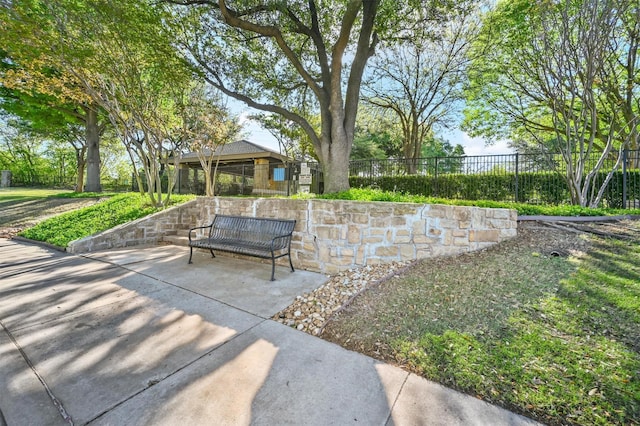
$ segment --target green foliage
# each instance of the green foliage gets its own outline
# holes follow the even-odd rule
[[[519,215],[573,216],[599,216],[622,215],[640,215],[640,209],[589,208],[572,205],[534,205],[504,201],[451,199],[438,198],[370,188],[353,188],[349,190],[337,193],[318,195],[314,196],[307,194],[292,197],[304,199],[310,198],[367,201],[399,202],[410,203],[437,204],[471,206],[490,208],[504,208],[516,210]]]
[[[388,111],[382,110],[377,110],[365,103],[359,107],[352,149],[350,159],[355,160],[384,159],[393,157],[397,158],[402,156],[402,142],[403,140],[402,129],[396,117]]]
[[[42,222],[35,226],[20,233],[23,237],[52,244],[61,247],[66,247],[70,242],[114,227],[118,225],[138,219],[160,210],[159,208],[150,205],[147,198],[136,193],[127,193],[114,196],[98,204],[71,212],[65,213]],[[174,204],[187,201],[195,197],[190,195],[173,195],[172,200]]]
[[[368,177],[351,176],[350,185],[354,188],[372,187],[387,191],[451,199],[476,200],[514,201],[522,203],[559,205],[569,203],[571,198],[566,184],[559,174],[552,172],[520,172],[516,177],[515,173],[502,172],[494,174],[468,174],[414,175]],[[614,173],[603,198],[602,207],[613,208],[623,208],[623,173],[619,171]],[[640,185],[628,185],[627,199],[640,199]],[[640,182],[640,170],[627,171],[628,182]],[[597,188],[605,181],[607,172],[600,172],[595,179]],[[517,200],[516,196],[516,182],[517,184]]]
[[[51,195],[50,198],[71,198],[75,199],[92,198],[103,198],[112,197],[118,195],[118,193],[112,192],[99,192],[101,193],[93,192],[62,192]]]

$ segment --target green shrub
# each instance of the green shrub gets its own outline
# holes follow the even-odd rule
[[[369,188],[353,188],[349,190],[337,193],[317,195],[316,198],[323,199],[351,200],[360,201],[375,201],[398,202],[473,206],[489,208],[504,208],[516,210],[519,215],[573,216],[595,216],[618,215],[640,215],[640,209],[629,210],[606,208],[598,208],[592,209],[568,204],[558,205],[535,205],[505,201],[450,199],[423,196],[404,193],[384,191],[379,189]],[[304,198],[311,198],[307,193]]]
[[[567,184],[562,176],[553,172],[522,172],[517,175],[513,173],[487,174],[444,174],[436,176],[428,175],[409,175],[368,177],[354,176],[350,177],[351,188],[374,188],[387,191],[450,199],[508,201],[531,204],[559,205],[571,203],[571,197]],[[613,208],[623,208],[624,174],[620,171],[613,174],[602,199],[602,207]],[[640,199],[640,170],[627,171],[627,200]],[[602,171],[595,177],[595,188],[599,189],[608,173]]]

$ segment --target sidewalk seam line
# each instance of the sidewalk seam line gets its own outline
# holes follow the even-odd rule
[[[406,384],[411,373],[407,372],[406,371],[406,375],[400,388],[394,400],[392,405],[391,405],[389,414],[385,423],[387,426],[392,419],[392,417],[393,413],[398,400]]]
[[[59,413],[66,422],[73,426],[73,421],[70,415],[66,411],[62,404],[55,396],[47,384],[43,377],[39,374],[34,365],[10,331],[6,327],[0,320],[0,325],[27,364],[39,381],[40,381],[53,404],[57,409]]]
[[[210,350],[187,363],[167,375],[155,383],[136,392],[125,399],[113,405],[91,419],[84,423],[85,426],[90,424],[122,405],[141,394],[165,381],[209,355],[219,349],[234,341],[241,336],[268,321],[267,319],[262,319],[261,321],[214,347]]]

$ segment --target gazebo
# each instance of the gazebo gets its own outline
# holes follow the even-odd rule
[[[274,194],[287,194],[291,192],[290,183],[293,174],[291,166],[294,160],[284,155],[246,140],[241,140],[218,147],[214,153],[213,164],[218,163],[216,185],[216,194],[224,195],[245,194],[259,194],[263,195]],[[180,170],[176,187],[178,193],[204,193],[204,174],[197,153],[191,152],[183,155],[179,162]]]

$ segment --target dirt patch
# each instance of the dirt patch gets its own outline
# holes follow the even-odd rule
[[[95,204],[99,202],[100,198],[43,198],[45,199],[15,200],[0,202],[0,238],[10,238],[16,235],[21,231],[51,217],[70,211]]]

